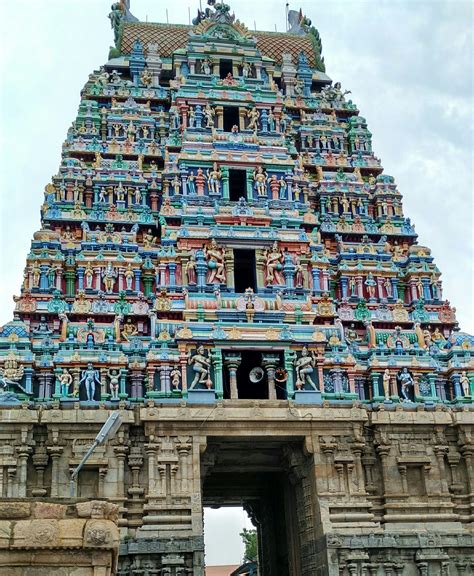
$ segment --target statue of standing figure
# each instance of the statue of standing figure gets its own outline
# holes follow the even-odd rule
[[[262,166],[258,166],[256,170],[254,170],[253,177],[257,194],[260,197],[267,197],[267,182],[268,178],[267,173],[263,170]]]
[[[186,280],[188,285],[195,285],[196,283],[196,262],[195,255],[191,254],[189,259],[185,266],[185,274]]]
[[[225,267],[225,258],[223,249],[219,247],[215,239],[212,239],[209,245],[205,249],[204,251],[210,271],[210,275],[207,283],[211,284],[216,282],[222,284],[226,282]]]
[[[258,111],[255,107],[247,111],[247,116],[249,120],[247,128],[250,130],[256,131],[258,127],[258,120],[260,116],[260,115]]]
[[[316,363],[316,359],[313,353],[310,353],[307,347],[303,347],[300,358],[296,359],[294,363],[297,377],[296,386],[298,390],[302,389],[306,383],[313,389],[318,390],[311,376],[313,374]]]
[[[372,274],[370,273],[369,273],[364,283],[367,288],[368,294],[370,299],[375,299],[375,293],[376,283]]]
[[[209,358],[205,356],[205,349],[202,345],[197,348],[197,353],[189,358],[188,362],[192,367],[193,371],[195,372],[195,376],[188,390],[194,389],[197,384],[205,384],[208,389],[212,386],[212,382],[209,377],[210,362]]]
[[[60,384],[60,391],[61,397],[65,397],[69,396],[69,388],[73,381],[73,377],[65,367],[62,371],[57,377]]]
[[[397,379],[401,387],[401,393],[405,401],[411,402],[409,395],[409,387],[413,388],[414,384],[414,380],[410,373],[405,366],[399,374],[398,373]]]
[[[95,370],[92,363],[89,363],[86,370],[83,371],[81,380],[79,381],[79,385],[83,383],[86,391],[86,396],[88,401],[93,401],[95,396],[96,384],[100,387],[101,383],[99,375],[99,370]]]
[[[110,294],[113,293],[114,283],[115,285],[115,280],[117,276],[117,271],[109,260],[106,267],[102,269],[102,275],[105,287],[106,293]]]
[[[108,369],[109,385],[111,397],[109,398],[112,400],[119,400],[119,393],[120,373],[118,369]]]
[[[384,392],[385,400],[390,400],[390,372],[388,368],[386,368],[383,374],[382,381],[383,379],[383,388]]]
[[[124,274],[126,285],[126,290],[131,291],[133,290],[133,286],[134,274],[131,264],[129,263],[126,270]]]
[[[206,122],[206,127],[209,128],[213,128],[214,126],[214,120],[215,112],[213,108],[207,103],[205,107],[203,112]]]
[[[216,162],[214,162],[212,170],[207,170],[208,185],[209,193],[212,194],[220,194],[220,183],[222,176],[222,174]]]
[[[462,373],[461,377],[460,378],[460,382],[463,392],[464,397],[469,397],[471,396],[470,389],[470,383],[469,379],[466,374],[467,373]]]
[[[114,42],[116,47],[118,47],[120,36],[121,23],[124,17],[123,9],[120,2],[115,2],[111,7],[111,11],[108,16],[111,22],[111,27],[114,32]]]
[[[281,251],[278,246],[278,242],[276,240],[270,249],[266,249],[265,254],[266,285],[283,284],[283,278],[281,273],[283,266],[283,255]]]

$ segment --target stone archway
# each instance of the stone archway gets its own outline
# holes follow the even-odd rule
[[[310,465],[303,452],[303,438],[277,438],[220,437],[208,439],[207,449],[203,455],[201,468],[203,505],[208,506],[244,506],[257,529],[259,542],[259,567],[261,576],[297,576],[314,573],[315,556],[313,552],[319,523],[316,517],[311,482],[307,469]]]

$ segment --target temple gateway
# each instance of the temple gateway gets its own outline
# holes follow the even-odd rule
[[[77,115],[64,141],[59,169],[45,188],[40,230],[34,233],[12,321],[0,329],[0,573],[69,575],[82,566],[81,576],[204,576],[203,506],[244,506],[258,530],[260,576],[451,576],[472,574],[474,493],[473,453],[474,338],[459,331],[454,310],[443,297],[440,273],[427,246],[419,246],[413,224],[404,214],[401,194],[372,149],[371,132],[348,91],[326,74],[319,32],[301,12],[289,11],[287,33],[249,31],[227,4],[210,1],[189,26],[141,22],[131,14],[128,0],[114,3],[109,14],[115,42],[107,62],[87,78]],[[111,413],[120,426],[88,450]]]

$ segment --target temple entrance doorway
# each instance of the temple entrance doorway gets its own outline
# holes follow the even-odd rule
[[[245,509],[257,531],[259,576],[301,576],[306,559],[305,554],[308,539],[313,540],[315,531],[311,502],[305,502],[309,495],[302,476],[294,474],[296,460],[305,465],[302,449],[302,439],[288,438],[270,439],[262,437],[242,438],[230,437],[208,438],[207,448],[201,459],[201,471],[203,482],[203,506],[211,508],[240,506]]]

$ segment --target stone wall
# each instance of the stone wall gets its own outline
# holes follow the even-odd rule
[[[117,567],[119,535],[116,523],[118,508],[110,503],[99,501],[85,502],[67,505],[43,501],[35,501],[11,499],[1,499],[0,504],[0,575],[5,576],[107,576],[115,574]]]
[[[357,403],[302,407],[286,401],[239,401],[198,406],[154,404],[122,410],[122,426],[114,439],[97,449],[80,475],[76,492],[81,498],[98,497],[118,506],[122,544],[119,575],[130,576],[138,567],[155,569],[171,576],[203,575],[204,558],[202,505],[244,503],[261,529],[264,576],[363,575],[457,575],[471,572],[473,559],[473,410],[467,406],[459,409],[425,405],[372,409]],[[3,549],[33,560],[38,565],[45,561],[41,550],[69,546],[90,570],[87,539],[96,519],[82,516],[78,505],[78,518],[69,519],[67,506],[49,505],[40,520],[45,527],[38,532],[48,541],[45,546],[27,547],[36,540],[38,505],[28,501],[33,496],[68,500],[70,475],[110,412],[103,407],[92,410],[25,410],[20,408],[0,411],[1,426],[0,481],[3,499]],[[108,541],[100,544],[98,536],[91,536],[94,545],[90,552],[111,570],[118,533],[111,527]],[[272,491],[247,482],[249,470],[264,483],[268,470],[272,471]],[[279,542],[277,563],[267,542],[277,537]],[[62,524],[71,522],[75,529],[65,530]],[[97,519],[100,525],[111,520]]]

